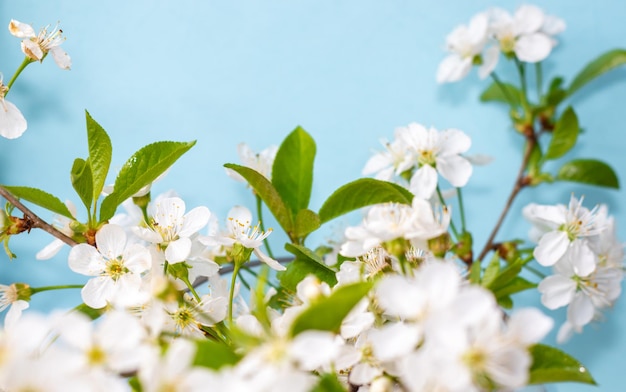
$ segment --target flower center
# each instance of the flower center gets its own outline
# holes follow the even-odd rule
[[[499,41],[502,52],[506,54],[512,53],[514,51],[515,43],[516,41],[514,36],[512,35],[507,35],[502,37],[501,37]]]
[[[422,165],[427,165],[434,166],[436,162],[435,158],[435,154],[433,150],[421,150],[418,155],[417,159],[419,164]]]
[[[88,364],[93,365],[100,365],[104,363],[105,363],[106,358],[106,354],[104,350],[97,346],[93,346],[87,353]]]
[[[120,257],[113,259],[109,259],[106,264],[105,269],[105,274],[115,281],[116,281],[123,275],[130,271],[124,266],[124,262],[120,255]]]

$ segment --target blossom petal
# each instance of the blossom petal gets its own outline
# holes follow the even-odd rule
[[[478,70],[478,74],[480,79],[484,79],[490,75],[496,67],[498,63],[500,54],[500,49],[496,46],[492,46],[485,50],[483,57],[483,64],[479,66]]]
[[[568,249],[566,255],[576,275],[583,277],[587,276],[595,270],[596,266],[596,256],[589,246],[587,241],[582,239],[576,239]]]
[[[593,318],[595,311],[593,304],[590,298],[582,292],[578,291],[575,295],[567,310],[567,320],[575,327],[581,327],[589,323]]]
[[[71,249],[68,258],[68,264],[71,270],[80,274],[91,276],[97,276],[103,270],[105,263],[101,255],[96,248],[87,244],[78,244]]]
[[[12,19],[9,24],[8,28],[11,34],[18,38],[32,38],[36,37],[36,33],[32,26],[25,23],[20,22],[16,20]]]
[[[69,70],[71,66],[71,58],[61,47],[57,46],[50,49],[48,53],[51,53],[54,60],[58,67],[65,70]]]
[[[538,291],[542,294],[541,301],[543,305],[552,310],[565,306],[571,302],[576,290],[576,283],[568,277],[557,275],[551,275],[541,281],[538,286]]]
[[[191,250],[192,242],[189,238],[184,237],[169,243],[165,251],[165,258],[168,262],[173,264],[181,262],[185,260],[189,255]]]
[[[435,192],[437,184],[437,172],[431,165],[423,165],[416,171],[411,179],[409,189],[416,197],[423,199],[429,199]]]
[[[541,28],[544,23],[544,12],[537,6],[525,4],[519,7],[514,14],[515,34],[518,35],[535,33]]]
[[[438,156],[436,159],[438,172],[455,187],[462,187],[466,185],[473,171],[472,166],[467,159],[459,155],[452,155],[450,156]]]
[[[19,137],[24,133],[27,128],[27,123],[21,112],[14,104],[4,99],[0,98],[0,135],[8,139],[14,139]]]
[[[122,227],[112,224],[107,224],[98,230],[96,234],[96,242],[98,249],[101,254],[109,259],[114,259],[123,254],[127,239],[126,233]]]
[[[467,76],[471,69],[472,65],[472,57],[461,58],[458,54],[449,54],[440,64],[437,71],[436,77],[437,83],[455,82],[460,80]]]
[[[514,50],[517,57],[522,61],[532,63],[540,62],[548,57],[552,49],[552,41],[546,34],[540,33],[534,33],[536,34],[526,35],[521,37],[516,41]]]
[[[99,309],[106,306],[113,288],[114,281],[108,277],[98,276],[100,277],[93,278],[88,281],[81,291],[81,296],[85,304],[94,309]]]
[[[282,271],[286,270],[286,267],[282,265],[276,260],[268,256],[264,253],[258,248],[254,248],[254,253],[259,259],[261,261],[268,265],[271,268],[278,271]]]
[[[207,207],[201,206],[193,209],[187,213],[184,217],[184,221],[181,230],[177,233],[182,237],[188,237],[194,234],[207,225],[211,216],[211,213]]]
[[[566,232],[557,230],[549,232],[542,236],[538,244],[533,253],[534,256],[538,263],[544,266],[552,266],[565,254],[570,244],[568,236]]]
[[[61,249],[65,243],[59,239],[54,239],[51,243],[47,245],[36,254],[36,260],[46,260],[51,258],[55,256]]]

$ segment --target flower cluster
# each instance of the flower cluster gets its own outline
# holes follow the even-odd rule
[[[513,15],[504,9],[496,8],[480,13],[473,17],[468,25],[462,25],[454,29],[448,36],[446,40],[447,49],[450,53],[442,62],[437,71],[437,82],[456,82],[467,76],[473,66],[477,64],[479,76],[483,79],[490,75],[497,65],[500,54],[523,62],[534,63],[542,61],[548,57],[556,43],[555,37],[565,29],[565,23],[560,19],[546,14],[539,8],[533,5],[521,5]]]
[[[530,236],[539,242],[534,251],[535,258],[542,266],[553,266],[554,273],[541,281],[538,288],[542,295],[541,302],[550,309],[556,309],[567,305],[567,320],[559,331],[558,340],[562,342],[568,339],[573,332],[580,332],[584,326],[593,320],[601,317],[601,310],[611,307],[621,292],[621,283],[624,277],[623,260],[623,246],[618,240],[615,234],[614,219],[608,215],[606,206],[596,206],[592,211],[582,206],[583,199],[577,199],[572,195],[569,205],[550,206],[531,204],[524,209],[524,216],[534,224]]]
[[[67,259],[70,270],[85,277],[86,284],[33,287],[22,281],[0,286],[0,313],[8,309],[0,332],[0,391],[207,391],[412,391],[507,391],[533,384],[568,381],[595,383],[585,367],[563,351],[542,342],[555,322],[536,308],[515,308],[515,293],[536,289],[544,306],[551,310],[567,306],[567,318],[556,336],[559,344],[603,314],[621,295],[624,253],[607,206],[583,207],[583,199],[572,196],[568,205],[526,205],[521,214],[533,224],[530,236],[537,246],[525,247],[520,239],[499,240],[499,228],[521,190],[560,180],[617,188],[617,177],[610,166],[598,160],[577,159],[566,162],[555,174],[546,162],[563,157],[575,145],[581,126],[571,105],[564,110],[558,106],[583,84],[626,61],[623,51],[607,53],[583,69],[569,88],[557,76],[544,95],[540,62],[549,55],[565,23],[528,4],[512,14],[497,8],[480,14],[447,36],[449,54],[436,73],[438,82],[459,81],[476,64],[482,77],[492,72],[501,53],[517,65],[521,87],[495,79],[482,98],[507,104],[513,127],[525,141],[520,167],[504,209],[481,250],[475,248],[471,222],[466,222],[461,188],[467,185],[479,160],[466,155],[473,142],[461,129],[438,130],[414,123],[396,129],[394,139],[366,162],[362,178],[339,187],[316,211],[310,205],[316,142],[299,126],[280,144],[255,153],[244,142],[237,147],[242,164],[226,164],[227,176],[246,183],[257,202],[256,216],[245,206],[232,206],[222,229],[215,214],[205,206],[191,207],[172,191],[152,197],[152,182],[162,179],[171,164],[190,149],[196,142],[155,141],[133,154],[118,173],[113,185],[107,185],[113,149],[107,132],[87,113],[88,157],[74,160],[71,184],[86,208],[87,221],[81,221],[75,205],[38,188],[0,185],[0,194],[8,202],[0,214],[0,239],[11,258],[10,238],[41,227],[56,238],[36,255],[39,260],[53,257],[64,244],[72,246]],[[0,135],[13,139],[23,134],[27,123],[17,108],[4,98],[25,66],[51,54],[61,69],[69,69],[70,59],[60,46],[64,39],[58,28],[36,34],[32,27],[12,19],[8,30],[21,40],[25,60],[6,86],[0,77]],[[27,310],[32,296],[48,290],[80,288],[82,303],[71,310],[41,315]],[[321,246],[310,248],[309,235],[334,218],[361,209],[363,220]],[[262,227],[264,204],[289,240],[283,248],[292,256],[274,258],[269,240],[273,230]],[[526,63],[536,63],[537,101],[528,97]],[[52,226],[23,205],[30,202],[58,214]],[[531,265],[534,261],[554,272],[547,277]],[[454,215],[445,197],[456,192]]]

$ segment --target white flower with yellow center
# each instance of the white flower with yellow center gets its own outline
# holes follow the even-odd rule
[[[27,128],[27,122],[18,108],[12,103],[6,100],[5,97],[9,89],[3,83],[3,77],[0,72],[0,135],[8,139],[12,139],[20,137],[24,133]]]
[[[47,31],[49,26],[43,27],[37,35],[32,26],[12,19],[8,27],[11,34],[18,38],[23,38],[21,45],[22,50],[27,57],[36,61],[42,61],[49,52],[51,54],[56,64],[62,69],[70,70],[71,65],[71,60],[69,56],[60,46],[65,40],[61,30],[57,26],[50,32]]]
[[[138,298],[139,291],[142,281],[142,274],[151,268],[151,258],[149,250],[138,244],[131,244],[127,246],[127,235],[122,227],[110,224],[102,227],[96,234],[96,240],[97,248],[86,244],[79,244],[71,249],[68,259],[69,267],[75,272],[85,275],[95,277],[88,281],[81,291],[83,301],[89,306],[96,309],[103,308],[109,303],[118,303],[125,305],[132,303],[134,298]]]
[[[250,168],[261,174],[266,178],[271,180],[272,169],[278,148],[277,146],[271,146],[263,150],[259,153],[255,153],[246,143],[240,143],[237,148],[239,157],[242,165]],[[230,169],[226,169],[226,172],[229,177],[241,182],[246,182],[242,176]]]
[[[192,239],[197,233],[201,229],[206,226],[212,213],[204,206],[197,207],[185,214],[186,206],[183,200],[177,197],[171,197],[165,198],[157,202],[154,209],[151,228],[137,227],[133,228],[134,233],[141,238],[147,241],[158,245],[159,250],[164,251],[165,260],[171,264],[179,263],[186,260],[190,256],[192,248]]]
[[[461,155],[471,147],[471,139],[462,131],[455,129],[440,131],[432,127],[428,130],[422,124],[412,123],[407,126],[408,131],[402,134],[418,167],[411,179],[409,189],[418,198],[427,199],[431,198],[437,188],[439,174],[455,187],[462,187],[466,185],[472,173],[472,166],[468,160]]]

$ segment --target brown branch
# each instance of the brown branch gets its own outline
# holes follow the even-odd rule
[[[528,185],[525,174],[532,152],[537,142],[533,132],[528,133],[526,137],[527,143],[521,165],[519,170],[512,190],[507,200],[504,208],[484,247],[476,260],[480,262],[493,247],[494,246],[493,242],[502,224],[512,205],[514,200],[521,190]]]
[[[59,239],[70,246],[74,246],[78,244],[77,242],[54,227],[46,222],[24,205],[4,187],[0,186],[0,196],[4,197],[8,202],[24,213],[24,219],[28,220],[30,227],[34,228],[38,228],[46,232]]]

